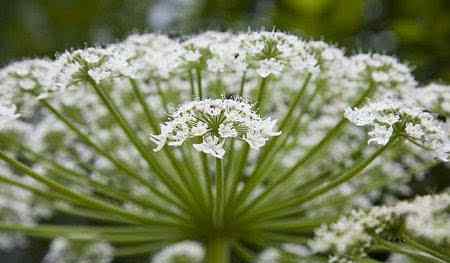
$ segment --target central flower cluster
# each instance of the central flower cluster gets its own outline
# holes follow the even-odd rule
[[[231,99],[207,99],[200,101],[195,101],[184,104],[177,109],[172,115],[170,120],[161,125],[161,133],[158,135],[151,135],[152,140],[157,144],[155,151],[159,151],[167,144],[171,146],[179,146],[189,139],[201,139],[201,143],[194,143],[193,146],[197,151],[212,155],[217,158],[223,158],[225,151],[224,146],[226,139],[241,139],[248,143],[251,148],[257,149],[263,146],[270,137],[279,135],[282,133],[275,130],[276,121],[269,118],[263,119],[252,109],[252,105],[241,100]]]

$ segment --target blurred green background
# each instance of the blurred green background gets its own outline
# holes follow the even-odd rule
[[[25,57],[50,56],[66,49],[107,43],[125,38],[129,34],[135,32],[164,32],[175,36],[209,30],[238,30],[259,29],[287,31],[309,38],[322,39],[346,48],[349,52],[364,51],[374,51],[394,55],[414,66],[414,72],[418,80],[423,83],[434,81],[450,82],[450,0],[445,0],[2,0],[0,11],[0,66]],[[26,250],[0,254],[0,262],[40,262],[39,259],[46,251],[47,242],[33,241],[33,247]],[[427,177],[426,182],[416,183],[416,192],[421,193],[440,190],[448,185],[449,171],[437,166]],[[58,222],[67,223],[67,218],[56,218]],[[136,259],[128,262],[141,262]]]
[[[422,82],[430,79],[446,81],[450,81],[450,1],[446,0],[260,0],[2,0],[2,7],[0,11],[0,63],[4,64],[9,61],[24,57],[47,55],[73,47],[111,42],[123,38],[131,32],[161,31],[174,34],[193,33],[207,29],[222,30],[274,29],[297,33],[306,37],[321,38],[347,48],[351,52],[357,50],[382,52],[395,55],[414,65],[417,78]]]

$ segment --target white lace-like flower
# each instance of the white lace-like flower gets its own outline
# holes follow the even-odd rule
[[[161,134],[157,135],[152,135],[151,138],[157,146],[155,151],[161,150],[164,145],[179,146],[184,143],[187,139],[201,137],[202,142],[194,145],[195,150],[209,154],[217,158],[223,158],[225,153],[224,146],[225,140],[234,138],[246,141],[252,148],[256,149],[262,147],[270,137],[277,136],[282,133],[275,131],[276,121],[269,118],[263,120],[252,110],[252,106],[244,101],[228,99],[205,99],[207,100],[189,102],[183,105],[171,116],[171,120],[161,126]]]
[[[201,244],[196,242],[190,241],[184,241],[167,247],[162,250],[155,255],[152,259],[151,263],[166,263],[179,262],[177,261],[183,262],[187,262],[198,263],[202,262],[205,256],[205,252]]]
[[[433,151],[436,157],[444,161],[448,161],[449,147],[449,134],[444,125],[437,120],[429,113],[410,100],[402,100],[388,97],[379,101],[371,103],[359,109],[357,108],[352,109],[348,108],[345,112],[345,117],[357,126],[371,126],[373,129],[367,134],[370,136],[369,143],[373,142],[382,145],[386,145],[394,133],[402,135],[414,143],[419,145],[426,149]]]
[[[112,45],[107,48],[89,48],[81,50],[76,50],[71,52],[67,52],[61,55],[55,62],[59,70],[55,77],[55,81],[59,88],[64,89],[71,86],[75,86],[86,81],[86,77],[90,77],[97,84],[103,81],[118,77],[134,77],[135,75],[134,68],[130,66],[129,61],[134,54],[130,49],[126,48],[122,45]]]
[[[108,263],[112,262],[113,258],[113,247],[108,244],[103,242],[83,244],[83,246],[78,246],[73,244],[65,238],[56,238],[51,244],[48,252],[44,258],[43,263],[69,263],[73,262],[88,263]]]
[[[441,84],[432,83],[424,87],[419,88],[414,90],[413,97],[417,102],[418,104],[422,105],[427,109],[444,115],[450,118],[450,86]]]
[[[406,229],[415,235],[422,236],[438,242],[446,240],[450,240],[450,223],[448,220],[448,209],[450,206],[450,195],[445,193],[444,194],[419,197],[411,202],[400,202],[392,206],[375,207],[367,211],[355,210],[348,216],[343,217],[335,223],[328,226],[323,226],[316,231],[316,238],[310,243],[310,247],[316,252],[334,251],[335,256],[330,258],[329,262],[359,262],[357,261],[343,261],[341,260],[357,259],[365,256],[365,251],[372,245],[373,235],[388,234],[389,228],[396,225],[400,225],[405,222]]]
[[[13,104],[8,104],[10,105],[0,103],[0,130],[6,128],[17,119],[21,116],[17,112],[17,107]]]
[[[56,87],[52,82],[57,71],[54,62],[46,59],[34,59],[30,60],[26,60],[13,63],[0,71],[0,86],[2,90],[1,94],[8,90],[13,93],[17,93],[21,90],[26,92],[31,91],[38,95],[38,98],[44,98],[48,97],[49,93],[55,91]]]
[[[272,59],[266,59],[262,61],[261,62],[259,68],[258,67],[257,72],[262,78],[266,78],[271,75],[278,76],[280,75],[283,69],[283,65],[275,59],[271,58]]]
[[[410,68],[405,65],[400,63],[396,58],[378,54],[360,54],[352,57],[351,70],[353,76],[352,77],[356,79],[369,79],[373,81],[378,85],[386,88],[390,87],[407,88],[416,86],[416,82],[412,76]]]

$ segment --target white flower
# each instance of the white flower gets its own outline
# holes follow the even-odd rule
[[[407,123],[406,126],[405,130],[407,134],[413,138],[417,139],[421,139],[425,134],[425,133],[421,125],[417,124],[415,124]]]
[[[64,238],[57,238],[51,243],[50,248],[43,261],[45,263],[69,263],[73,262],[88,263],[108,263],[112,262],[113,258],[113,247],[106,243],[102,242],[94,243],[90,243],[84,244],[80,247],[70,242]]]
[[[448,159],[449,150],[448,150],[449,136],[448,129],[444,124],[437,120],[429,113],[424,109],[417,105],[417,103],[409,99],[405,99],[390,97],[385,98],[368,104],[360,109],[346,109],[345,116],[350,121],[359,126],[370,126],[374,128],[368,134],[370,137],[369,142],[375,142],[376,144],[385,145],[390,139],[393,134],[396,133],[401,135],[406,133],[406,138],[432,151],[436,157],[444,161]]]
[[[450,206],[450,195],[445,193],[444,194],[419,197],[410,202],[404,201],[391,206],[373,207],[368,211],[354,210],[347,216],[342,217],[335,223],[328,226],[324,225],[315,232],[316,238],[309,243],[314,252],[323,252],[330,251],[336,254],[335,258],[338,259],[345,256],[349,253],[359,252],[358,257],[365,257],[365,252],[372,244],[372,236],[375,232],[379,237],[384,233],[388,234],[388,227],[396,224],[400,224],[404,221],[406,225],[406,229],[412,234],[426,237],[439,242],[450,239],[450,224],[448,220],[448,209]]]
[[[222,159],[225,153],[225,151],[223,147],[224,143],[223,140],[221,143],[219,138],[214,136],[206,136],[201,144],[193,144],[193,147],[198,151],[203,152],[207,154],[209,154],[217,158]]]
[[[257,68],[257,73],[263,78],[265,78],[269,76],[270,75],[279,76],[281,73],[283,69],[283,65],[278,61],[272,58],[270,59],[265,59],[261,61],[258,70]]]
[[[368,140],[368,143],[374,142],[377,144],[382,145],[386,145],[389,141],[391,137],[393,132],[393,128],[390,126],[379,125],[375,125],[373,129],[367,134],[372,138]]]
[[[275,263],[279,262],[281,258],[280,251],[274,248],[268,248],[261,252],[256,261],[258,263]]]
[[[359,109],[355,108],[355,109],[348,108],[345,110],[345,114],[344,116],[353,123],[358,126],[364,126],[372,124],[375,119],[375,115],[370,110],[363,108],[365,109]]]
[[[190,50],[188,51],[184,54],[184,56],[185,60],[189,62],[197,62],[201,57],[201,55],[199,51],[197,50],[194,51]]]
[[[17,107],[13,104],[8,104],[10,105],[0,103],[0,130],[6,128],[17,119],[20,117],[20,114],[16,113],[17,109]]]
[[[232,123],[221,123],[219,127],[219,133],[222,138],[231,138],[239,136],[236,130],[233,126]]]
[[[183,241],[167,247],[162,250],[155,255],[152,259],[151,263],[167,263],[178,262],[177,259],[183,262],[187,262],[198,263],[202,262],[205,256],[205,252],[203,248],[200,243],[195,242],[191,241]]]
[[[170,120],[161,126],[161,134],[157,135],[151,135],[151,138],[157,146],[155,151],[160,151],[165,144],[173,146],[179,146],[183,144],[185,140],[200,137],[202,142],[193,145],[196,150],[209,154],[217,158],[223,158],[225,151],[223,147],[226,139],[240,139],[246,141],[252,148],[256,149],[262,147],[270,137],[277,136],[282,133],[275,131],[276,121],[269,118],[263,120],[252,110],[252,106],[244,101],[228,99],[206,99],[206,100],[190,102],[180,106],[172,115]]]

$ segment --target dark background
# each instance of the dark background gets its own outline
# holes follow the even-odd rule
[[[122,39],[132,32],[164,32],[175,36],[199,32],[206,30],[238,30],[259,29],[287,31],[309,38],[322,39],[346,48],[349,53],[360,51],[374,51],[398,56],[402,61],[414,65],[414,74],[421,83],[432,81],[448,83],[450,79],[450,1],[444,0],[249,0],[1,0],[0,15],[0,66],[15,60],[29,57],[50,56],[69,48],[106,43]],[[436,167],[427,174],[425,182],[412,182],[417,194],[439,191],[449,185],[450,172],[442,167]],[[47,243],[43,241],[33,241],[32,248],[0,254],[0,262],[40,262],[39,258],[46,252]],[[62,223],[67,222],[67,218],[57,218],[56,221]]]

